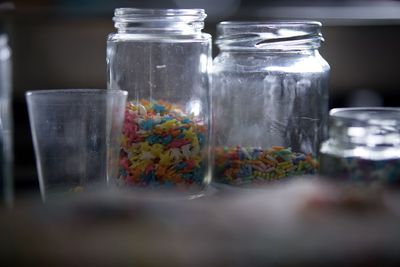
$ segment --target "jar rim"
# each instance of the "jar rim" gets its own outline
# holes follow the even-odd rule
[[[217,34],[216,43],[221,50],[226,51],[248,51],[246,50],[257,51],[281,52],[298,51],[312,49],[318,49],[323,40],[321,32],[321,23],[317,21],[299,20],[268,20],[266,21],[223,21],[217,25]]]
[[[136,20],[134,19],[142,20],[146,18],[151,19],[160,18],[170,18],[174,17],[183,18],[187,17],[188,18],[192,18],[205,19],[207,15],[206,14],[204,9],[161,9],[139,8],[130,8],[124,7],[122,8],[116,8],[114,12],[114,21],[118,19],[123,19]]]
[[[75,95],[73,94],[82,95],[115,95],[128,95],[128,92],[124,90],[112,89],[45,89],[41,90],[31,90],[26,92],[25,94],[26,96],[45,95]]]
[[[370,119],[374,119],[374,117],[381,119],[393,119],[393,115],[398,115],[394,118],[400,122],[400,108],[392,107],[353,107],[349,108],[336,108],[332,109],[329,113],[330,117],[334,118],[354,121],[356,120],[361,122],[365,122],[367,123]]]
[[[119,33],[147,33],[176,32],[199,33],[204,27],[204,21],[207,16],[204,9],[163,9],[121,8],[117,8],[114,12],[113,22]]]
[[[251,26],[300,26],[304,27],[309,26],[316,26],[321,27],[322,23],[318,21],[306,20],[267,20],[263,21],[223,21],[219,23],[217,23],[221,26],[231,26],[238,27],[242,26],[246,27]]]

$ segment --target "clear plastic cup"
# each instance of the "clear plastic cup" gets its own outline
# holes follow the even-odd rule
[[[124,114],[127,96],[127,91],[118,90],[85,89],[69,89],[65,90],[51,90],[31,91],[27,92],[26,96],[36,160],[41,194],[44,201],[50,197],[55,197],[77,192],[99,190],[104,188],[118,173],[119,152]]]

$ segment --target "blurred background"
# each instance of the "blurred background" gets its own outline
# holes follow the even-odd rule
[[[305,19],[322,21],[325,42],[319,51],[331,66],[330,91],[330,107],[359,106],[400,106],[400,75],[397,70],[400,57],[400,1],[372,0],[357,1],[349,0],[223,0],[96,0],[16,0],[12,2],[14,9],[3,14],[4,29],[9,35],[13,56],[13,100],[15,155],[14,177],[17,195],[35,191],[39,192],[32,144],[24,94],[28,90],[66,88],[106,88],[106,39],[108,34],[115,31],[112,20],[114,7],[164,8],[204,8],[208,15],[204,31],[215,35],[216,24],[220,21],[231,20]],[[219,51],[214,47],[213,56]]]

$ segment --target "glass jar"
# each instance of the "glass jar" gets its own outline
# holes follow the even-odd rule
[[[212,96],[213,120],[214,178],[216,182],[234,185],[253,185],[262,182],[281,179],[289,176],[315,173],[318,169],[317,154],[319,145],[326,133],[326,125],[328,110],[328,78],[330,67],[318,52],[322,39],[319,22],[292,21],[288,22],[221,22],[217,28],[217,44],[220,50],[219,55],[214,59]]]
[[[109,35],[107,43],[108,89],[124,89],[129,92],[121,151],[119,184],[127,187],[156,188],[171,188],[196,191],[203,188],[211,180],[208,174],[209,140],[209,83],[208,72],[211,61],[211,35],[202,32],[206,15],[203,9],[149,9],[117,8],[113,19],[118,32]]]
[[[12,203],[13,195],[12,177],[13,155],[12,123],[11,96],[11,83],[12,79],[11,70],[11,50],[8,44],[8,38],[6,34],[0,34],[0,176],[1,174],[0,185],[1,202],[10,207]]]
[[[329,139],[321,144],[320,155],[321,175],[340,181],[371,182],[398,184],[400,183],[400,108],[340,108],[331,110],[330,117]]]

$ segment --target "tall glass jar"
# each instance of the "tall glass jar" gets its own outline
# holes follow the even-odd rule
[[[330,115],[329,139],[321,144],[320,155],[321,175],[331,178],[338,181],[348,181],[372,183],[387,183],[400,185],[400,108],[342,108],[331,110]]]
[[[213,124],[214,176],[216,182],[234,185],[253,185],[262,182],[281,179],[289,176],[315,173],[318,167],[317,154],[320,142],[326,133],[326,124],[328,109],[328,78],[330,67],[318,52],[322,39],[320,22],[291,21],[289,22],[223,22],[218,25],[216,42],[220,50],[219,55],[214,59],[212,96],[213,100]]]
[[[0,202],[6,206],[10,207],[12,203],[13,193],[12,177],[13,155],[12,123],[11,96],[11,83],[12,79],[11,70],[11,50],[8,44],[8,38],[6,34],[0,34],[0,176],[0,192],[1,198]]]
[[[158,188],[171,188],[194,191],[201,189],[209,182],[208,168],[209,144],[209,82],[208,73],[211,62],[211,35],[202,32],[206,15],[203,9],[149,9],[117,8],[113,19],[118,32],[109,35],[107,43],[108,89],[126,89],[129,93],[121,150],[119,184],[131,187]]]

